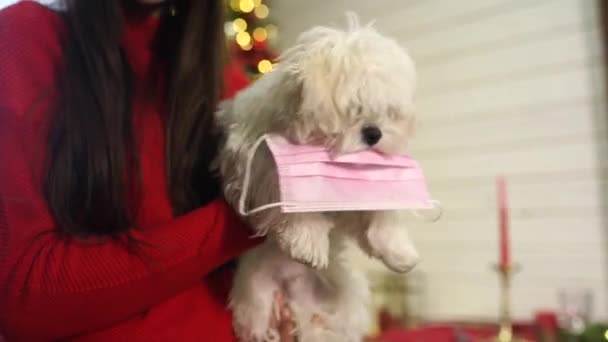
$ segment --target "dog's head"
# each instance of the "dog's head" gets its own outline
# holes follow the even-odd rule
[[[279,86],[296,89],[288,101],[298,104],[291,110],[282,112],[280,120],[285,123],[287,134],[298,143],[321,143],[331,147],[337,154],[372,149],[387,153],[404,152],[414,123],[413,98],[416,80],[415,68],[412,59],[398,43],[380,34],[371,26],[358,26],[356,18],[352,15],[349,29],[345,31],[327,27],[316,27],[300,35],[296,46],[286,51],[282,56],[274,77],[281,80]]]

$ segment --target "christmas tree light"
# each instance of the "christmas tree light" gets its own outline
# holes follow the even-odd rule
[[[278,27],[272,23],[271,10],[269,4],[269,0],[230,0],[226,2],[228,10],[228,15],[224,30],[226,35],[231,58],[243,66],[248,75],[252,79],[256,79],[265,73],[272,71],[274,62],[276,55],[272,47],[276,41],[278,33]]]

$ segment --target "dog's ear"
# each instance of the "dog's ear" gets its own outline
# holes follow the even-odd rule
[[[248,122],[245,134],[252,133],[254,136],[260,132],[282,132],[288,129],[290,123],[294,121],[299,113],[302,99],[301,92],[301,83],[299,78],[293,76],[279,65],[275,70],[265,75],[244,91],[238,93],[233,104],[233,110],[240,119],[237,118],[237,122]],[[256,117],[255,122],[252,122],[251,117]]]
[[[269,101],[274,101],[274,111],[276,111],[273,115],[275,126],[270,129],[281,132],[288,131],[295,121],[299,120],[301,115],[302,97],[302,85],[301,78],[291,72],[292,71],[282,70],[280,65],[277,74],[276,82],[274,85],[274,92],[269,94]]]

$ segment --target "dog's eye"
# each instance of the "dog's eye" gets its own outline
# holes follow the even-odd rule
[[[357,106],[355,109],[355,113],[356,117],[358,117],[362,116],[363,110],[362,106]]]
[[[392,120],[396,120],[400,118],[401,117],[400,113],[397,109],[393,108],[389,108],[388,113],[388,118]]]

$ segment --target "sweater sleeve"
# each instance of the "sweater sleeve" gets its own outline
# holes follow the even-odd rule
[[[144,253],[132,254],[120,243],[111,240],[92,243],[60,235],[41,192],[41,174],[45,149],[44,120],[40,119],[53,106],[45,101],[56,82],[56,66],[61,60],[61,48],[58,41],[57,14],[35,3],[26,1],[0,12],[0,335],[4,334],[11,340],[54,340],[104,328],[126,319],[197,284],[208,273],[237,256],[257,242],[249,237],[248,230],[221,199],[195,211],[160,225],[132,231],[135,238],[142,242]]]

